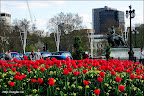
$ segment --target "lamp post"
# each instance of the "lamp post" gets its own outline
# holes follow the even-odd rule
[[[129,60],[133,61],[134,59],[134,53],[132,49],[132,37],[131,24],[131,19],[135,17],[135,10],[134,9],[132,10],[131,4],[129,7],[130,10],[128,10],[130,11],[126,10],[126,17],[127,19],[130,14],[130,49],[128,53],[129,55]]]
[[[136,35],[140,33],[136,30],[136,27],[135,30],[131,31],[133,32],[131,33],[135,35],[135,47],[137,47],[136,40]]]

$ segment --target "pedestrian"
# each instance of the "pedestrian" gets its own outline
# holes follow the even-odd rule
[[[6,57],[5,56],[5,60],[11,60],[12,59],[11,52],[9,49],[8,52],[5,53]]]
[[[30,55],[30,60],[36,60],[36,57],[34,53],[35,53],[34,50],[33,50]]]
[[[83,59],[89,59],[89,57],[88,52],[84,52],[83,55]]]
[[[139,52],[139,62],[142,64],[144,64],[144,52],[142,47],[141,50]]]
[[[37,51],[37,60],[42,59],[42,56],[39,49]]]

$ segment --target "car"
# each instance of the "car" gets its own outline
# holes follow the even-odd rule
[[[25,52],[24,56],[29,56],[31,53],[32,52]]]
[[[15,52],[11,52],[11,56],[12,58],[16,58],[17,60],[21,60],[19,53]],[[5,52],[4,54],[3,52],[0,56],[1,61],[2,60],[5,60],[6,58]]]
[[[21,53],[19,53],[19,55],[22,59],[23,58],[23,54]]]
[[[51,61],[53,59],[51,58],[56,58],[58,60],[66,60],[66,56],[60,55],[50,55],[52,56],[44,57],[44,59],[45,61],[48,57]]]
[[[52,55],[61,55],[66,57],[70,57],[68,58],[72,59],[72,56],[70,52],[66,51],[58,51],[56,52],[52,52]]]
[[[49,52],[40,52],[42,56],[42,58],[43,58],[53,55]]]

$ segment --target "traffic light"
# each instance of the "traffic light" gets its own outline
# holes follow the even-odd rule
[[[46,48],[45,48],[47,52],[48,48],[48,43],[46,43]]]
[[[46,47],[44,45],[43,50],[44,51],[46,51]]]

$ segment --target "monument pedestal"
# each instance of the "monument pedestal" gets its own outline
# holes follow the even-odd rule
[[[130,48],[111,48],[111,50],[110,48],[111,52],[110,56],[114,58],[115,59],[121,58],[122,59],[128,59],[129,57],[129,53],[128,55],[129,49]],[[134,57],[138,58],[139,56],[139,54],[140,48],[133,48],[134,56]]]

